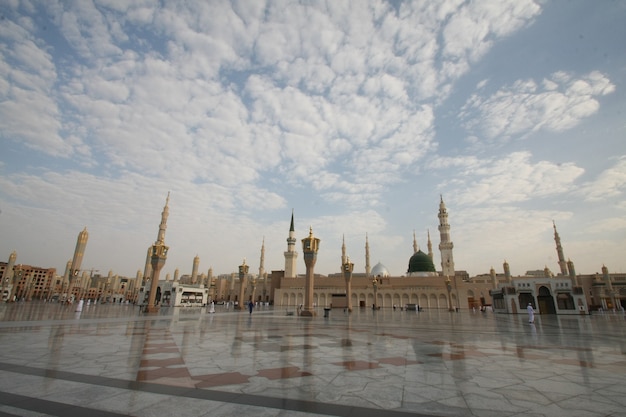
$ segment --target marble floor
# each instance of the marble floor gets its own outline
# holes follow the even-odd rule
[[[479,312],[415,311],[357,309],[349,314],[333,309],[327,318],[322,310],[313,319],[290,315],[286,309],[258,308],[254,312],[226,310],[221,305],[213,315],[201,308],[169,308],[148,316],[132,305],[91,305],[76,313],[76,306],[34,302],[0,304],[0,416],[277,416],[343,416],[368,417],[429,416],[626,416],[626,318],[618,314],[583,316],[537,316],[535,324],[529,324],[526,315],[499,315]]]

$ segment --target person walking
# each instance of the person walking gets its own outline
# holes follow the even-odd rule
[[[529,318],[529,323],[534,323],[534,311],[533,307],[531,303],[528,303],[527,310]]]
[[[249,309],[249,314],[253,314],[252,313],[254,307],[254,304],[251,300],[248,305]]]

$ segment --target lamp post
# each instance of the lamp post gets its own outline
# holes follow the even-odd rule
[[[346,290],[347,304],[346,302],[347,309],[350,313],[352,310],[351,283],[352,273],[354,268],[354,264],[349,261],[348,257],[346,261],[342,266],[342,270],[344,275]]]
[[[310,227],[310,232],[307,238],[302,239],[304,258],[306,269],[305,294],[305,302],[300,315],[310,317],[317,315],[313,308],[314,277],[314,268],[319,248],[320,239],[313,237],[312,227]]]
[[[249,267],[246,263],[245,258],[244,259],[242,265],[239,266],[239,277],[240,281],[239,296],[238,298],[239,302],[235,309],[240,310],[245,310],[244,301],[245,283],[245,279],[248,273]]]

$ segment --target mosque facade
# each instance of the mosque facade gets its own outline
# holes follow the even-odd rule
[[[603,266],[601,275],[576,275],[573,262],[565,259],[559,235],[554,224],[554,235],[560,273],[555,275],[547,267],[540,271],[529,271],[523,276],[512,277],[507,261],[503,265],[504,273],[498,275],[492,267],[489,274],[470,277],[466,271],[455,269],[451,232],[446,205],[441,197],[438,215],[439,221],[441,266],[439,270],[435,269],[430,232],[428,236],[428,253],[421,251],[413,237],[413,254],[409,259],[406,275],[392,276],[381,262],[370,268],[369,242],[366,235],[366,265],[364,273],[351,273],[349,288],[344,273],[316,276],[313,298],[316,306],[328,308],[344,308],[348,305],[364,308],[415,308],[459,310],[492,310],[498,313],[526,313],[526,307],[530,303],[538,314],[588,314],[590,310],[613,311],[623,311],[626,306],[626,274],[609,274],[607,268]],[[286,277],[283,271],[273,271],[270,277],[272,301],[275,306],[287,308],[302,305],[305,291],[302,277]],[[342,264],[347,263],[345,242],[342,246]],[[293,236],[293,214],[289,237]]]
[[[342,245],[342,272],[326,275],[315,274],[312,294],[313,306],[320,308],[392,308],[466,310],[492,310],[498,313],[525,313],[528,303],[540,314],[587,314],[591,311],[623,311],[626,307],[626,273],[610,273],[605,265],[600,273],[582,275],[576,273],[573,262],[565,259],[563,247],[555,225],[554,236],[560,272],[553,274],[547,267],[542,270],[529,271],[523,276],[512,277],[507,261],[503,265],[503,273],[496,273],[493,267],[489,273],[470,277],[466,271],[455,269],[454,250],[446,205],[441,197],[438,210],[440,242],[438,246],[441,262],[439,269],[435,267],[431,238],[428,232],[427,254],[419,248],[413,234],[413,255],[409,258],[406,275],[392,276],[382,262],[370,267],[369,239],[365,238],[365,272],[355,272],[346,254],[345,241]],[[290,310],[302,305],[305,300],[305,276],[297,273],[297,242],[292,212],[288,235],[284,269],[266,272],[264,264],[265,246],[263,241],[258,274],[250,273],[245,261],[239,267],[239,272],[214,276],[211,268],[207,274],[199,273],[199,256],[193,259],[191,275],[180,275],[177,269],[172,280],[169,274],[163,279],[158,279],[159,302],[171,306],[203,306],[212,301],[236,304],[252,301]],[[147,257],[143,275],[139,270],[134,278],[112,276],[104,277],[83,271],[82,275],[74,273],[80,270],[80,262],[69,261],[64,276],[58,277],[52,270],[16,265],[17,254],[13,251],[8,263],[0,262],[3,299],[10,301],[22,298],[52,300],[67,295],[68,288],[74,299],[84,298],[100,302],[131,302],[144,305],[150,290],[150,256]],[[162,215],[159,237],[165,229],[166,216]],[[79,243],[87,240],[79,236]],[[84,252],[84,244],[79,251]],[[82,234],[86,236],[86,227]]]

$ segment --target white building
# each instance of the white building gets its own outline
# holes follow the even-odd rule
[[[203,285],[184,285],[177,281],[160,280],[157,289],[157,304],[163,307],[171,306],[176,307],[201,307],[208,305],[209,290]],[[149,280],[146,285],[140,288],[138,299],[141,305],[147,305],[150,288]]]

